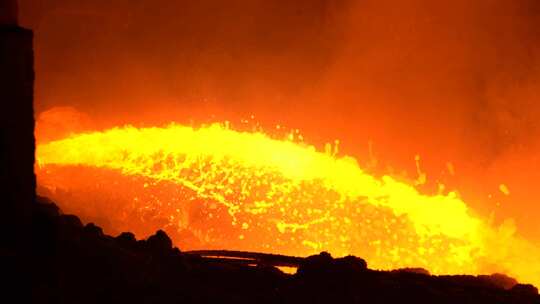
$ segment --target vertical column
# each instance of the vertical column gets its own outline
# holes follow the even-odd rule
[[[33,59],[33,35],[32,31],[17,26],[17,1],[0,0],[0,228],[0,248],[13,249],[17,252],[27,246],[30,241],[28,236],[31,208],[35,198],[34,152],[35,148],[34,137],[33,91],[34,78]]]

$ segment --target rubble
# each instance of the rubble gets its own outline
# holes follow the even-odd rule
[[[518,284],[512,279],[503,275],[481,276],[431,276],[427,271],[415,269],[391,271],[378,271],[369,269],[363,259],[352,256],[336,258],[325,252],[305,258],[246,252],[226,251],[198,251],[184,252],[174,247],[169,237],[161,230],[144,240],[139,240],[131,233],[125,232],[115,237],[105,235],[99,227],[91,223],[83,225],[76,216],[63,214],[46,199],[39,197],[33,213],[35,219],[32,231],[35,246],[33,254],[37,257],[31,275],[39,279],[32,284],[33,303],[181,303],[321,303],[325,302],[344,303],[523,303],[531,304],[540,303],[540,297],[535,286]],[[298,266],[296,274],[283,273],[276,265]]]

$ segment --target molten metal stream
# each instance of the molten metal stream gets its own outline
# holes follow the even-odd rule
[[[108,220],[127,223],[125,227],[135,231],[149,219],[140,215],[151,209],[154,218],[158,217],[169,232],[178,233],[175,242],[184,249],[217,248],[260,251],[296,255],[306,255],[325,250],[337,256],[351,254],[364,257],[372,268],[423,267],[437,274],[505,272],[524,282],[540,283],[540,254],[538,248],[516,235],[510,222],[496,228],[473,214],[456,193],[424,195],[411,185],[388,176],[378,178],[366,173],[352,157],[337,157],[331,148],[322,153],[304,143],[274,139],[262,132],[238,132],[221,123],[195,128],[174,124],[164,128],[137,128],[128,126],[100,132],[74,135],[65,139],[39,145],[37,150],[38,182],[54,195],[55,191],[75,189],[77,180],[99,184],[99,190],[123,197],[119,201],[130,203],[113,209]],[[194,241],[180,237],[188,231]],[[134,221],[133,214],[141,217]]]

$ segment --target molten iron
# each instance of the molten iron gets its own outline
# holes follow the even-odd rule
[[[167,230],[179,247],[185,249],[223,249],[255,251],[301,256],[326,250],[337,256],[352,254],[366,258],[371,268],[387,269],[403,267],[423,267],[435,274],[506,272],[522,281],[540,284],[540,252],[536,247],[516,235],[510,222],[495,228],[472,212],[455,192],[426,196],[409,184],[388,176],[377,178],[365,172],[352,157],[336,157],[336,147],[329,147],[322,153],[309,145],[289,139],[276,139],[262,132],[241,132],[233,130],[225,124],[214,124],[197,128],[173,124],[163,128],[137,128],[128,126],[99,132],[76,134],[64,139],[39,145],[37,151],[38,183],[65,208],[91,217],[106,216],[111,231],[130,230],[138,234],[148,234],[159,228]]]

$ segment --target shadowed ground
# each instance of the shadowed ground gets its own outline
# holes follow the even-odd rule
[[[352,256],[334,259],[326,252],[305,258],[232,251],[215,251],[183,252],[177,248],[173,248],[171,240],[162,230],[145,240],[138,240],[130,233],[123,233],[115,237],[105,235],[100,228],[91,223],[84,226],[76,216],[62,214],[54,204],[45,198],[39,198],[33,211],[32,250],[35,257],[31,271],[33,279],[32,292],[33,303],[241,303],[540,303],[540,298],[536,288],[531,285],[522,285],[503,275],[481,276],[431,276],[424,269],[405,269],[387,272],[370,270],[363,259]],[[284,273],[274,266],[298,266],[297,272],[293,275]],[[10,262],[4,258],[5,265],[9,270]]]

